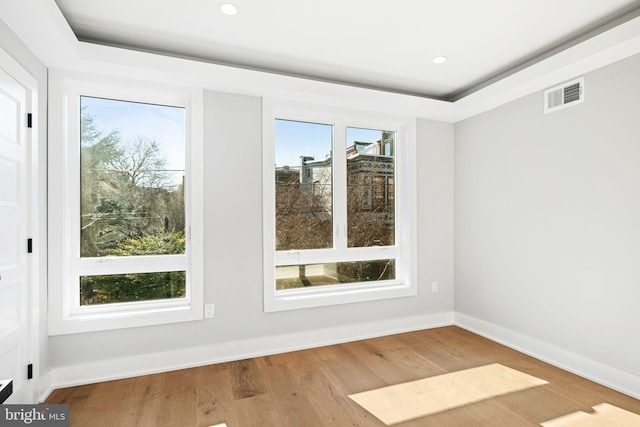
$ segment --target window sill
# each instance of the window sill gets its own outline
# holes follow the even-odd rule
[[[116,304],[110,306],[83,307],[69,312],[63,319],[51,319],[49,329],[49,336],[137,327],[190,321],[203,320],[203,307],[194,307],[187,299],[178,301],[143,302]]]
[[[372,284],[361,283],[357,284],[330,285],[314,288],[307,288],[276,291],[270,295],[265,295],[264,312],[273,312],[318,307],[378,300],[413,296],[417,295],[417,286],[410,284],[391,281]]]

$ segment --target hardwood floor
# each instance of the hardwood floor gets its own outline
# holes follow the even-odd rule
[[[604,402],[640,414],[640,401],[569,373],[456,327],[451,326],[294,352],[127,379],[62,389],[53,392],[45,403],[70,403],[71,427],[130,426],[209,426],[225,422],[228,427],[303,426],[385,426],[380,421],[350,399],[349,394],[489,364],[498,363],[548,381],[546,385],[504,395],[396,425],[401,427],[418,426],[519,426],[536,426],[543,422],[578,411],[591,412],[591,407]]]

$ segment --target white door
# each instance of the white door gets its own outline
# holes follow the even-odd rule
[[[32,382],[27,380],[27,366],[30,362],[30,315],[29,300],[30,296],[29,267],[27,248],[27,241],[29,229],[29,160],[30,144],[27,126],[27,89],[3,70],[0,61],[0,379],[13,379],[13,395],[4,403],[33,403]]]

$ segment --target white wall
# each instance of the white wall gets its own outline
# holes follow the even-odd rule
[[[455,259],[453,253],[454,125],[426,120],[418,120],[418,265],[419,293],[418,297],[266,314],[262,313],[261,224],[260,98],[210,92],[206,95],[206,243],[205,300],[216,304],[216,319],[195,322],[47,338],[45,315],[41,316],[40,333],[41,373],[50,365],[69,374],[84,363],[92,373],[102,362],[122,358],[124,367],[134,357],[175,351],[178,359],[205,346],[231,347],[239,340],[266,342],[287,333],[313,336],[320,331],[406,319],[424,319],[431,315],[450,314],[454,308],[453,265],[456,273],[455,309],[461,318],[500,328],[638,377],[640,318],[636,308],[640,290],[640,215],[639,120],[640,87],[636,81],[640,60],[637,56],[587,74],[587,101],[579,106],[544,117],[540,92],[455,125]],[[208,88],[254,94],[285,94],[303,102],[308,85],[324,95],[324,84],[233,69],[211,73],[210,65],[140,55],[108,48],[76,44],[61,15],[49,21],[52,4],[30,0],[18,12],[7,5],[2,18],[13,20],[13,28],[52,68],[77,67],[74,51],[81,50],[106,70],[159,63],[143,73],[156,79],[195,69],[193,81],[217,81]],[[456,103],[457,116],[463,118],[508,99],[501,93],[515,84],[525,93],[551,75],[572,73],[577,68],[598,66],[579,45]],[[41,129],[46,129],[46,68],[0,20],[0,45],[38,79],[41,104],[36,119]],[[355,105],[374,100],[388,111],[397,108],[389,94],[337,86],[333,89]],[[447,119],[455,108],[416,98],[407,102],[417,114]],[[615,41],[597,48],[597,56],[626,55],[634,48],[635,32],[622,26],[615,31],[631,33],[631,43]],[[41,314],[46,312],[46,285],[41,283]],[[439,281],[441,293],[431,294],[431,281]],[[39,143],[44,157],[46,140],[42,131]],[[113,56],[127,60],[106,64]]]
[[[585,364],[630,375],[634,394],[640,395],[640,210],[640,54],[588,73],[585,78],[585,103],[547,115],[543,115],[543,93],[536,93],[455,125],[455,310],[468,322],[483,325],[487,329],[509,331],[565,353],[567,360],[583,358]]]
[[[199,346],[213,346],[222,352],[226,342],[232,347],[238,340],[253,340],[257,343],[279,339],[282,334],[306,333],[310,338],[325,328],[348,328],[361,323],[361,331],[371,331],[366,324],[393,323],[400,319],[418,319],[416,323],[409,326],[417,329],[430,326],[419,321],[433,315],[444,314],[453,320],[453,124],[422,120],[418,121],[418,217],[419,296],[415,297],[263,314],[262,275],[262,219],[261,98],[207,91],[205,98],[205,301],[215,303],[215,318],[197,322],[50,337],[50,354],[52,367],[58,368],[176,350],[187,351]],[[431,281],[440,282],[440,293],[431,294]],[[218,356],[212,353],[209,358],[213,360]]]
[[[0,47],[5,51],[29,73],[37,80],[39,106],[33,113],[34,124],[37,128],[38,134],[37,144],[38,156],[37,161],[41,168],[38,175],[38,180],[35,184],[39,203],[42,208],[39,217],[39,222],[36,226],[39,232],[38,239],[34,240],[34,253],[38,258],[38,264],[39,277],[32,278],[38,294],[39,306],[34,308],[34,313],[39,315],[38,319],[39,323],[38,330],[34,332],[38,338],[39,365],[34,368],[43,375],[49,368],[46,309],[47,305],[46,297],[47,293],[46,274],[47,256],[46,249],[47,245],[46,236],[46,140],[47,118],[47,70],[45,66],[7,26],[4,22],[0,19]]]

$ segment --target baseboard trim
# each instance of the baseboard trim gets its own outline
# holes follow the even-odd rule
[[[249,339],[164,352],[140,355],[111,360],[104,360],[70,366],[53,367],[40,381],[41,401],[45,400],[54,389],[133,377],[249,358],[281,353],[378,337],[400,333],[453,325],[454,319],[454,312],[446,312],[401,318],[358,324],[354,324],[317,330]]]
[[[640,400],[640,377],[628,372],[597,362],[521,333],[459,312],[454,312],[454,324],[457,326],[545,362]]]
[[[44,375],[40,375],[38,382],[38,394],[40,403],[44,402],[49,395],[53,392],[54,388],[53,383],[53,378],[52,371],[50,368]]]

